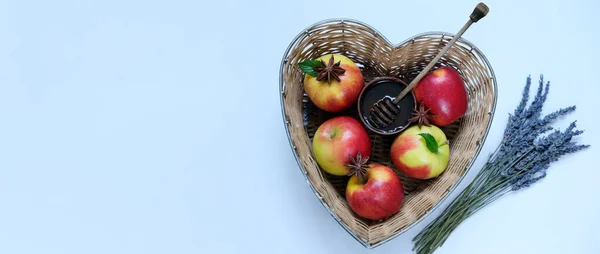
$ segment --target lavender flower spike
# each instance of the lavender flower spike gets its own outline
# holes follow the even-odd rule
[[[522,93],[522,97],[520,102],[518,106],[514,112],[514,116],[517,117],[521,115],[527,104],[529,98],[529,94],[531,83],[531,76],[528,76],[526,80],[526,84],[524,88]]]

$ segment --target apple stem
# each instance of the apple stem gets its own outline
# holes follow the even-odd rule
[[[366,177],[362,175],[361,175],[357,177],[358,180],[361,185],[364,185],[367,181],[366,182]]]
[[[445,145],[449,145],[449,140],[447,140],[441,144],[438,145],[438,148],[444,146]]]

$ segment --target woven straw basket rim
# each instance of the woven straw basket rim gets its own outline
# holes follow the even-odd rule
[[[365,23],[354,19],[327,19],[312,24],[300,32],[291,42],[286,49],[281,60],[279,81],[280,103],[283,121],[286,133],[292,152],[302,174],[313,193],[320,201],[323,206],[330,214],[350,235],[367,248],[373,248],[381,245],[391,240],[407,231],[427,217],[442,204],[462,181],[468,173],[479,154],[486,140],[493,121],[496,107],[497,97],[497,84],[494,72],[488,60],[480,50],[473,44],[462,37],[459,40],[461,43],[470,47],[470,51],[474,52],[479,57],[489,74],[493,95],[487,113],[489,117],[481,138],[474,151],[472,158],[467,164],[466,168],[462,174],[440,199],[437,203],[433,204],[432,207],[421,216],[396,232],[377,242],[370,242],[363,239],[344,223],[336,213],[326,202],[315,188],[308,177],[305,169],[294,144],[294,139],[290,130],[290,122],[286,113],[285,96],[285,91],[286,81],[284,75],[287,62],[293,48],[303,37],[308,35],[314,28],[329,24],[346,24],[359,26],[367,30],[393,48],[398,48],[412,41],[416,38],[433,35],[445,36],[451,38],[455,34],[438,31],[433,31],[417,34],[397,44],[392,43],[376,29]]]

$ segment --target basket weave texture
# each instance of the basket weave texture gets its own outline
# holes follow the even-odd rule
[[[373,247],[383,243],[405,231],[421,219],[437,205],[453,189],[466,173],[477,155],[486,136],[492,119],[496,101],[496,85],[492,69],[483,55],[469,42],[461,38],[441,59],[436,66],[450,66],[456,69],[462,77],[467,88],[469,103],[465,116],[454,123],[442,128],[450,141],[450,156],[448,165],[444,173],[434,179],[419,181],[406,177],[395,168],[389,159],[389,149],[395,136],[382,136],[369,131],[372,143],[372,155],[370,161],[386,165],[395,170],[402,181],[405,192],[405,198],[401,210],[393,216],[381,221],[371,221],[360,218],[351,210],[345,199],[344,192],[348,178],[329,175],[320,169],[312,154],[311,145],[313,135],[321,123],[335,116],[346,115],[358,119],[357,108],[353,106],[344,112],[333,114],[320,110],[308,99],[303,88],[303,73],[298,66],[299,62],[332,53],[342,54],[350,58],[362,69],[365,83],[378,76],[392,76],[400,78],[407,83],[419,73],[452,38],[453,34],[443,33],[429,33],[418,35],[398,45],[393,45],[371,27],[361,22],[349,20],[329,20],[314,24],[296,37],[284,56],[281,72],[281,98],[283,115],[290,142],[301,169],[316,195],[333,216],[350,234],[367,247]]]

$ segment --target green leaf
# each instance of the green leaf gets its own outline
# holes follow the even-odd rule
[[[316,67],[320,66],[324,66],[322,62],[318,60],[312,60],[308,59],[310,60],[306,60],[298,64],[302,71],[308,75],[315,77],[319,76],[318,75],[318,72],[314,71],[313,68]]]
[[[431,134],[427,133],[421,133],[417,135],[419,135],[423,137],[425,139],[426,145],[428,149],[429,150],[434,153],[437,153],[439,148],[437,142],[433,136]]]

